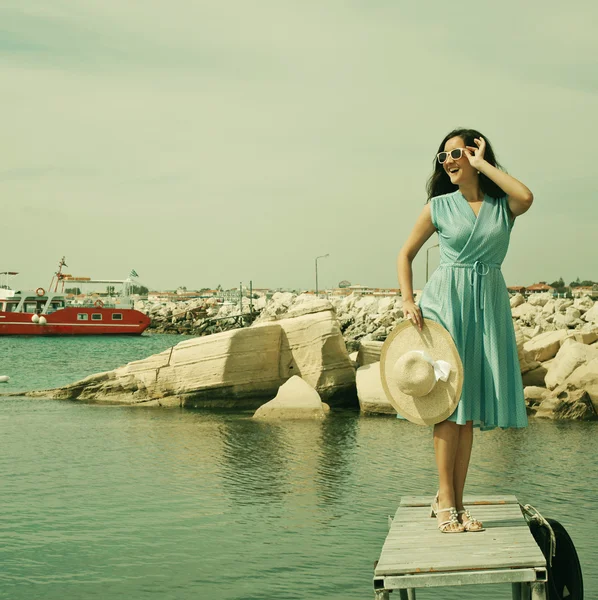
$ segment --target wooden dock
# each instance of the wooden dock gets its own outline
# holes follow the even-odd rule
[[[435,518],[430,517],[431,497],[402,497],[374,571],[374,588],[376,600],[388,600],[390,591],[399,590],[401,600],[415,600],[415,589],[443,586],[458,586],[470,584],[511,584],[513,600],[545,600],[547,573],[545,558],[533,537],[515,496],[464,497],[464,505],[484,523],[485,531],[450,534],[438,531]]]

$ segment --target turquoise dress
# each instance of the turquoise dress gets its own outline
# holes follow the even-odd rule
[[[456,411],[447,419],[463,425],[470,420],[482,430],[527,426],[527,416],[521,375],[508,291],[500,267],[507,252],[514,219],[511,215],[506,196],[496,200],[486,194],[477,217],[460,191],[431,198],[431,219],[439,234],[440,263],[424,287],[418,302],[423,317],[433,320],[444,326],[452,335],[464,366],[464,381],[461,396]]]

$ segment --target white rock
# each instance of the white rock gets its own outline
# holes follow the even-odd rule
[[[582,317],[585,321],[595,323],[593,324],[598,324],[598,302],[596,302]]]
[[[337,319],[332,310],[275,321],[283,330],[280,349],[280,374],[285,380],[292,375],[298,375],[318,391],[324,400],[328,400],[332,395],[341,390],[351,388],[355,385],[355,370],[350,361]]]
[[[365,413],[386,414],[396,414],[396,411],[388,399],[384,391],[381,380],[380,369],[380,362],[374,362],[358,368],[356,375],[356,380],[357,392],[361,411]]]
[[[535,360],[533,354],[525,349],[525,343],[529,340],[524,334],[522,329],[516,320],[513,323],[520,367],[521,374],[523,374],[536,368],[541,364]]]
[[[568,307],[573,306],[573,301],[572,299],[562,298],[556,298],[555,301],[555,310],[558,312],[564,312]]]
[[[554,299],[550,299],[549,301],[544,304],[541,311],[542,315],[550,315],[554,313],[555,311],[555,303]]]
[[[553,389],[564,382],[573,372],[578,367],[594,358],[598,358],[598,351],[586,345],[569,338],[565,340],[557,353],[548,370],[545,379],[547,388]]]
[[[538,308],[528,302],[520,305],[512,309],[512,316],[516,318],[522,319],[529,320],[533,319],[538,312]]]
[[[330,409],[328,405],[322,402],[318,392],[298,376],[293,376],[280,387],[275,398],[258,408],[252,417],[258,419],[321,419],[325,417]]]
[[[512,309],[524,303],[525,303],[525,299],[523,295],[520,293],[515,293],[510,299],[510,305]]]
[[[567,329],[583,323],[579,318],[579,311],[572,309],[567,309],[566,314],[558,313],[554,315],[554,321],[555,326],[559,329]],[[576,312],[578,316],[575,316]]]
[[[578,367],[566,380],[566,384],[575,388],[585,390],[589,396],[596,412],[598,415],[598,358],[594,358]]]
[[[533,306],[544,306],[548,301],[552,300],[553,297],[551,292],[543,292],[541,293],[535,293],[530,295],[527,300],[527,303]]]
[[[284,318],[292,318],[314,313],[334,310],[329,300],[310,297],[310,298],[302,300],[293,304],[284,316]]]
[[[594,325],[590,323],[586,323],[580,329],[570,330],[567,333],[567,339],[573,339],[581,343],[589,345],[597,341],[598,339],[598,325]]]
[[[574,299],[573,307],[577,309],[581,312],[584,313],[594,307],[594,301],[589,295],[585,295],[580,298]]]
[[[555,356],[559,349],[561,341],[566,338],[567,332],[561,329],[560,331],[548,332],[538,335],[524,344],[524,350],[531,353],[533,360],[535,360],[543,362]]]
[[[526,399],[541,400],[548,396],[550,392],[546,388],[537,386],[526,386],[524,389],[524,395]]]
[[[368,341],[361,339],[358,352],[357,362],[360,367],[363,366],[380,361],[381,352],[384,342],[380,341]]]

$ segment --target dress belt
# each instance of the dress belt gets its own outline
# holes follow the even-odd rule
[[[470,283],[474,289],[474,306],[478,305],[478,298],[480,311],[483,310],[483,297],[482,278],[489,273],[490,269],[500,269],[501,265],[500,263],[485,263],[477,259],[475,262],[471,263],[451,262],[453,263],[441,263],[439,267],[471,268],[470,279]],[[478,321],[478,311],[474,310],[475,323]]]

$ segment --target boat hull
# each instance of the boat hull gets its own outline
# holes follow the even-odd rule
[[[0,311],[0,335],[29,335],[52,336],[85,335],[140,335],[150,324],[150,318],[139,311],[131,309],[81,307],[74,307],[70,306],[45,315],[37,315],[39,320],[43,316],[42,323],[34,321],[35,316],[29,313],[20,313]]]

